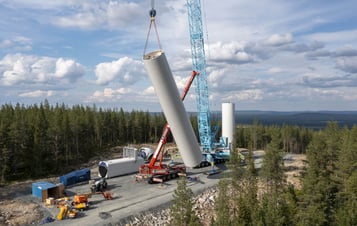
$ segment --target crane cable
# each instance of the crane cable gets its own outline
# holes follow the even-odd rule
[[[159,37],[155,20],[156,12],[155,8],[154,7],[154,0],[151,0],[151,5],[152,9],[149,12],[150,18],[150,22],[148,31],[145,44],[143,56],[145,56],[147,48],[149,38],[152,25],[154,25],[154,28],[158,44],[160,50],[162,50],[162,49]]]

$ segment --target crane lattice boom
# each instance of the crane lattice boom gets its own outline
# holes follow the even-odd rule
[[[204,152],[212,152],[212,145],[211,130],[210,121],[209,100],[207,80],[206,69],[206,63],[204,46],[203,31],[202,21],[201,0],[187,0],[188,13],[191,48],[192,60],[193,66],[193,70],[201,74],[195,81],[196,89],[196,100],[197,104],[198,124],[200,139],[201,146]]]

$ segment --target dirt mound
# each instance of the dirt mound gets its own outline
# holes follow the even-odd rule
[[[18,226],[29,225],[36,225],[39,223],[39,219],[42,219],[44,216],[41,205],[34,203],[22,200],[2,200],[0,203],[1,208],[0,211],[0,225]]]

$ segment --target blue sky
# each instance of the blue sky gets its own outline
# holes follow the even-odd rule
[[[214,1],[203,1],[205,44],[210,105],[210,110],[221,110],[221,102],[234,102],[237,110],[309,111],[328,110],[357,110],[357,2],[353,0],[328,1],[324,0],[262,0],[258,1],[236,0]],[[54,1],[32,0],[0,0],[0,104],[38,104],[47,99],[51,104],[63,103],[69,106],[76,104],[112,108],[123,108],[127,110],[161,111],[161,108],[151,82],[143,66],[142,57],[149,21],[150,0],[116,1],[96,0],[58,0]],[[165,52],[180,93],[190,75],[192,69],[186,0],[156,0],[155,5],[157,12],[156,21],[162,46]],[[196,111],[195,91],[192,87],[185,101],[187,111]],[[151,36],[148,50],[156,48],[155,39]]]

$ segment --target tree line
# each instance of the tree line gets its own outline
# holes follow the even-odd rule
[[[52,106],[46,101],[38,105],[25,106],[18,104],[14,106],[10,104],[2,105],[0,111],[0,183],[13,180],[44,177],[51,175],[59,175],[75,165],[87,162],[90,158],[100,155],[111,148],[120,145],[146,143],[157,143],[165,122],[163,115],[140,111],[125,112],[122,108],[118,109],[106,109],[77,105],[70,107],[58,104]]]
[[[107,109],[78,105],[70,107],[63,104],[50,105],[46,99],[43,103],[28,106],[17,104],[3,104],[0,109],[0,183],[15,180],[33,178],[38,178],[51,175],[59,175],[74,169],[79,164],[85,163],[95,156],[101,156],[109,149],[120,145],[150,143],[157,143],[166,121],[163,114],[132,110],[130,113],[121,109]],[[313,130],[290,125],[280,126],[264,126],[256,120],[250,126],[237,126],[235,147],[247,147],[251,143],[253,149],[265,149],[271,140],[271,131],[276,129],[280,131],[284,151],[294,153],[303,153],[311,139]],[[197,138],[199,139],[197,115],[191,114],[190,119]],[[212,120],[212,125],[219,127],[220,122]],[[173,137],[169,137],[168,142],[173,141]],[[218,131],[217,136],[221,133]]]
[[[331,226],[348,226],[357,225],[357,126],[340,128],[336,122],[329,122],[323,130],[313,132],[306,150],[306,166],[299,178],[302,186],[298,189],[292,184],[287,183],[285,174],[284,159],[286,153],[284,141],[284,133],[277,128],[270,128],[270,140],[266,146],[261,169],[255,169],[252,147],[254,144],[250,143],[250,150],[246,160],[247,164],[244,168],[240,163],[240,156],[235,152],[231,152],[230,161],[226,164],[229,170],[220,180],[218,186],[219,190],[215,202],[215,207],[210,216],[212,226],[308,226],[312,225]],[[171,209],[173,217],[171,225],[201,225],[192,208],[192,202],[187,201],[187,196],[192,197],[192,191],[186,187],[185,181],[179,181],[174,197],[174,203]],[[175,211],[180,209],[180,214]]]

